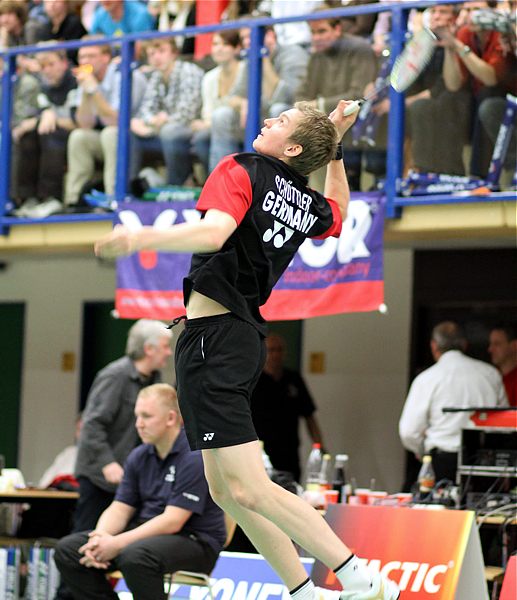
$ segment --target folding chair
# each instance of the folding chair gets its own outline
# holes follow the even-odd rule
[[[171,589],[173,585],[181,585],[203,587],[207,587],[210,600],[214,600],[210,578],[210,574],[182,570],[165,576],[165,580],[168,584],[167,592],[169,600],[174,597],[171,594]],[[224,514],[227,533],[224,548],[226,548],[230,543],[233,537],[236,527],[236,522],[226,513]]]

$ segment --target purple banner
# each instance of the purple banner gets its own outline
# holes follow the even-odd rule
[[[379,193],[361,194],[353,194],[340,238],[328,238],[324,240],[306,240],[277,284],[270,298],[261,311],[266,320],[304,319],[309,317],[348,312],[377,310],[384,300],[383,262],[384,199]],[[189,272],[191,255],[150,251],[143,251],[133,256],[117,260],[117,278],[116,309],[122,318],[143,318],[170,319],[184,313],[182,290],[183,277]],[[195,208],[195,202],[132,202],[123,204],[117,212],[117,221],[134,230],[145,225],[165,229],[176,223],[199,220],[200,214]]]

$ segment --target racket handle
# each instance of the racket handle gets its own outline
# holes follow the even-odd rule
[[[359,110],[365,100],[361,99],[360,100],[356,100],[354,101],[345,108],[343,112],[343,116],[348,116],[353,114]]]

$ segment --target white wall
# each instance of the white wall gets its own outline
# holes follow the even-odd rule
[[[44,257],[25,256],[7,257],[8,268],[0,274],[0,300],[26,301],[19,453],[19,465],[27,481],[36,482],[58,452],[73,441],[74,422],[78,407],[80,376],[78,368],[80,360],[83,302],[87,300],[104,300],[114,296],[114,269],[100,266],[93,257],[73,257],[48,255]],[[61,367],[62,352],[74,352],[76,356],[76,368],[74,372],[62,372]]]
[[[375,477],[380,487],[397,490],[402,478],[402,452],[396,431],[396,426],[406,392],[411,298],[411,250],[386,250],[385,257],[386,300],[389,310],[387,315],[371,313],[319,318],[305,322],[303,353],[305,367],[310,352],[322,351],[326,353],[326,373],[318,375],[305,374],[319,406],[319,414],[329,449],[333,453],[344,451],[350,454],[352,469],[360,484],[368,484],[370,477]],[[115,286],[115,273],[112,267],[102,265],[90,256],[49,255],[42,257],[28,255],[7,256],[8,269],[0,273],[0,301],[26,301],[26,311],[20,440],[20,466],[27,480],[35,482],[57,453],[72,440],[73,424],[78,404],[80,378],[78,369],[71,373],[61,371],[62,352],[74,352],[80,366],[83,301],[112,300]]]
[[[303,348],[304,374],[318,406],[318,416],[328,450],[331,454],[346,453],[350,458],[350,470],[360,487],[369,487],[371,478],[375,478],[377,489],[399,490],[403,479],[404,457],[397,430],[398,422],[407,390],[412,278],[412,252],[408,250],[385,250],[385,298],[389,313],[357,313],[307,320],[304,325],[304,344]],[[307,371],[310,352],[325,352],[326,373],[310,375]],[[309,444],[306,437],[300,453],[302,457],[308,456]]]

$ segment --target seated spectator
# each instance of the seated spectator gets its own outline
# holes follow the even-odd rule
[[[107,36],[120,36],[126,34],[138,32],[147,31],[154,29],[154,19],[147,9],[146,5],[138,0],[100,0],[100,6],[96,11],[94,15],[92,25],[89,33],[94,35],[99,34]]]
[[[431,63],[407,93],[407,110],[408,136],[411,141],[411,149],[414,169],[425,172],[446,173],[456,175],[465,175],[465,168],[463,160],[463,148],[468,141],[470,124],[469,119],[471,100],[470,93],[466,90],[451,91],[447,89],[442,75],[444,59],[444,49],[437,46]],[[453,27],[458,14],[459,5],[436,5],[429,9],[430,27],[439,39],[443,31]],[[435,125],[439,118],[445,129],[439,130]],[[443,130],[447,131],[447,135],[443,136]]]
[[[272,27],[266,27],[263,42],[266,54],[262,59],[262,83],[261,108],[263,117],[276,117],[282,112],[292,107],[297,89],[306,75],[309,58],[307,50],[300,45],[292,43],[285,45],[278,44],[276,30]],[[242,74],[241,80],[238,84],[237,92],[246,102],[241,108],[245,117],[247,112],[247,89],[248,85],[247,78],[248,73],[247,68]],[[239,30],[243,49],[248,50],[250,46],[250,28],[244,27]],[[245,123],[245,118],[241,122]]]
[[[38,487],[42,488],[53,487],[59,487],[62,482],[67,481],[75,487],[79,487],[74,475],[77,453],[77,444],[82,426],[82,416],[80,412],[76,418],[74,436],[74,444],[66,447],[57,455],[52,463],[46,470],[38,483]]]
[[[372,36],[373,40],[372,47],[377,56],[381,56],[384,52],[390,48],[390,39],[389,39],[391,28],[391,11],[379,12],[373,29]],[[408,18],[408,31],[418,31],[421,27],[421,18],[419,12],[415,9],[411,9]],[[388,3],[409,2],[413,0],[384,0]]]
[[[323,6],[327,8],[335,8],[333,0],[329,2],[325,3],[321,0],[305,0],[301,2],[298,0],[271,0],[270,5],[270,13],[272,18],[278,18],[308,14]],[[303,21],[282,23],[274,25],[276,35],[280,46],[288,46],[293,44],[307,48],[311,46],[311,35],[308,24]]]
[[[71,134],[68,141],[68,169],[65,192],[65,202],[73,211],[77,206],[81,191],[86,184],[94,180],[96,162],[104,163],[103,179],[104,191],[109,195],[114,194],[118,130],[117,125],[120,102],[120,87],[121,81],[118,61],[112,59],[110,46],[100,43],[99,45],[80,47],[78,54],[79,67],[73,71],[78,82],[77,105],[75,116],[77,127]],[[147,83],[144,75],[136,69],[132,78],[132,110],[134,115],[140,105]],[[82,39],[96,39],[103,40],[101,36],[86,36]]]
[[[262,118],[275,117],[292,106],[296,89],[305,75],[309,56],[305,49],[295,44],[280,46],[277,42],[275,31],[272,27],[265,27],[264,46],[268,54],[262,58],[262,83],[261,106]],[[211,136],[209,172],[224,156],[241,150],[248,111],[248,75],[247,62],[242,62],[233,91],[220,106],[216,107],[211,116]],[[250,29],[243,26],[240,30],[240,38],[243,49],[247,50],[250,46]]]
[[[444,57],[444,49],[437,46],[430,63],[412,86],[405,93],[406,121],[406,136],[410,143],[410,156],[408,166],[422,172],[446,173],[456,175],[464,175],[463,148],[468,140],[470,122],[469,113],[471,97],[467,90],[449,91],[445,86],[442,74]],[[442,4],[429,8],[429,26],[439,39],[442,31],[454,25],[460,6],[452,4]],[[378,136],[376,136],[377,147],[385,147],[387,124],[387,117],[390,111],[390,101],[387,97],[374,103],[371,110],[381,119]],[[444,123],[444,128],[436,128],[437,119]],[[371,92],[371,86],[367,86],[365,96]],[[443,136],[444,129],[448,134]]]
[[[0,3],[0,48],[12,47],[27,44],[24,28],[28,15],[27,6],[24,1],[12,0],[3,0]]]
[[[38,100],[39,116],[25,119],[13,129],[14,153],[18,155],[16,159],[15,186],[18,197],[24,202],[16,214],[32,218],[44,218],[62,210],[63,184],[66,167],[67,140],[70,132],[75,126],[72,116],[72,107],[75,103],[76,80],[70,71],[67,55],[64,50],[37,52],[36,57],[40,65],[42,84]]]
[[[28,43],[34,44],[43,41],[53,40],[62,41],[76,40],[81,38],[88,33],[83,25],[79,16],[74,12],[72,4],[67,0],[43,0],[43,13],[37,18],[30,17],[26,27],[27,30],[31,29],[31,38]],[[69,58],[73,63],[77,64],[77,50],[68,50],[67,53]],[[43,22],[40,17],[44,18]]]
[[[369,14],[363,14],[352,17],[342,17],[342,23],[343,33],[369,38],[372,34],[377,18],[377,14],[373,13]],[[348,8],[375,3],[377,0],[342,0],[342,5]]]
[[[148,5],[148,9],[152,16],[157,19],[158,24],[157,29],[160,31],[173,31],[196,25],[196,5],[195,0],[177,0],[174,2],[159,0],[149,0]],[[195,36],[175,36],[175,40],[180,55],[184,57],[193,57],[195,48]]]
[[[490,142],[491,148],[494,147],[506,109],[507,103],[506,98],[500,97],[491,97],[486,99],[481,102],[478,113],[479,119],[485,133]],[[501,41],[504,52],[517,55],[516,39],[517,25],[515,18],[515,3],[502,2],[497,7],[498,11],[506,15],[508,20],[508,31],[501,36]],[[504,168],[509,170],[513,176],[516,169],[517,129],[517,124],[514,120],[513,128],[505,160],[503,164]],[[513,15],[513,27],[511,19]]]
[[[212,40],[211,56],[217,66],[205,74],[202,81],[202,100],[201,119],[197,119],[192,122],[193,136],[192,141],[194,152],[201,161],[207,173],[211,172],[223,156],[238,151],[242,138],[242,129],[239,123],[238,115],[231,106],[232,96],[235,96],[236,86],[240,74],[245,67],[245,62],[238,59],[241,48],[239,32],[234,30],[225,30],[214,33]],[[229,113],[230,118],[225,120],[224,115]],[[216,117],[213,122],[214,112]]]
[[[25,36],[27,43],[32,44],[30,45],[37,43],[37,36],[40,28],[47,26],[49,22],[49,18],[44,9],[43,0],[36,0],[36,2],[28,2],[28,17],[25,26]]]
[[[99,0],[83,0],[80,10],[81,21],[89,33],[92,26],[94,16],[96,11],[99,6]]]
[[[442,36],[445,53],[443,72],[445,84],[449,90],[456,91],[467,86],[474,96],[473,113],[472,152],[470,170],[471,174],[483,177],[487,175],[491,155],[492,145],[487,137],[479,119],[478,110],[484,99],[492,97],[503,97],[508,93],[517,93],[516,61],[515,54],[507,51],[500,32],[483,28],[475,19],[476,11],[495,8],[497,2],[469,2],[464,6],[465,24],[456,31],[451,27]]]
[[[307,100],[315,107],[328,113],[332,110],[340,98],[361,98],[367,84],[375,78],[377,71],[377,59],[368,42],[360,37],[342,33],[341,20],[337,19],[316,19],[309,22],[312,41],[312,50],[306,75],[295,93],[295,101]],[[351,148],[345,136],[344,145],[344,159],[347,166],[347,176],[351,189],[358,190],[360,185],[361,153]],[[311,174],[311,186],[315,189],[323,191],[325,173],[323,168]]]
[[[19,68],[13,87],[13,105],[10,126],[14,138],[21,130],[19,128],[22,121],[32,118],[36,119],[40,110],[38,106],[38,96],[40,92],[40,83],[36,77]],[[17,152],[12,153],[11,174],[11,188],[10,195],[14,200],[16,208],[20,207],[22,201],[16,188],[16,177],[14,176],[17,171]],[[3,58],[0,55],[0,102],[1,104],[2,92],[1,79],[3,74],[4,64]],[[1,114],[0,116],[0,128],[1,126]],[[1,130],[0,132],[0,141],[1,139]]]
[[[191,452],[183,429],[175,391],[168,384],[157,384],[145,388],[139,395],[135,406],[136,426],[143,443],[131,452],[125,464],[124,475],[113,502],[101,515],[94,531],[76,533],[61,539],[56,548],[55,560],[64,582],[77,600],[87,597],[116,598],[105,575],[107,569],[121,571],[132,594],[140,600],[166,600],[162,575],[180,570],[200,571],[208,573],[212,570],[226,538],[224,515],[210,497],[203,469],[201,451]]]
[[[491,357],[491,362],[501,372],[506,392],[510,406],[517,407],[517,334],[516,327],[509,324],[498,324],[490,331],[488,351]]]
[[[201,105],[201,84],[204,73],[202,69],[192,63],[179,60],[175,41],[172,37],[153,40],[146,44],[148,62],[153,71],[146,85],[145,95],[135,118],[131,119],[131,130],[133,134],[131,142],[131,177],[136,177],[140,169],[142,158],[142,153],[146,150],[162,152],[165,162],[168,184],[183,185],[192,171],[191,141],[193,133],[191,122],[200,115]]]

